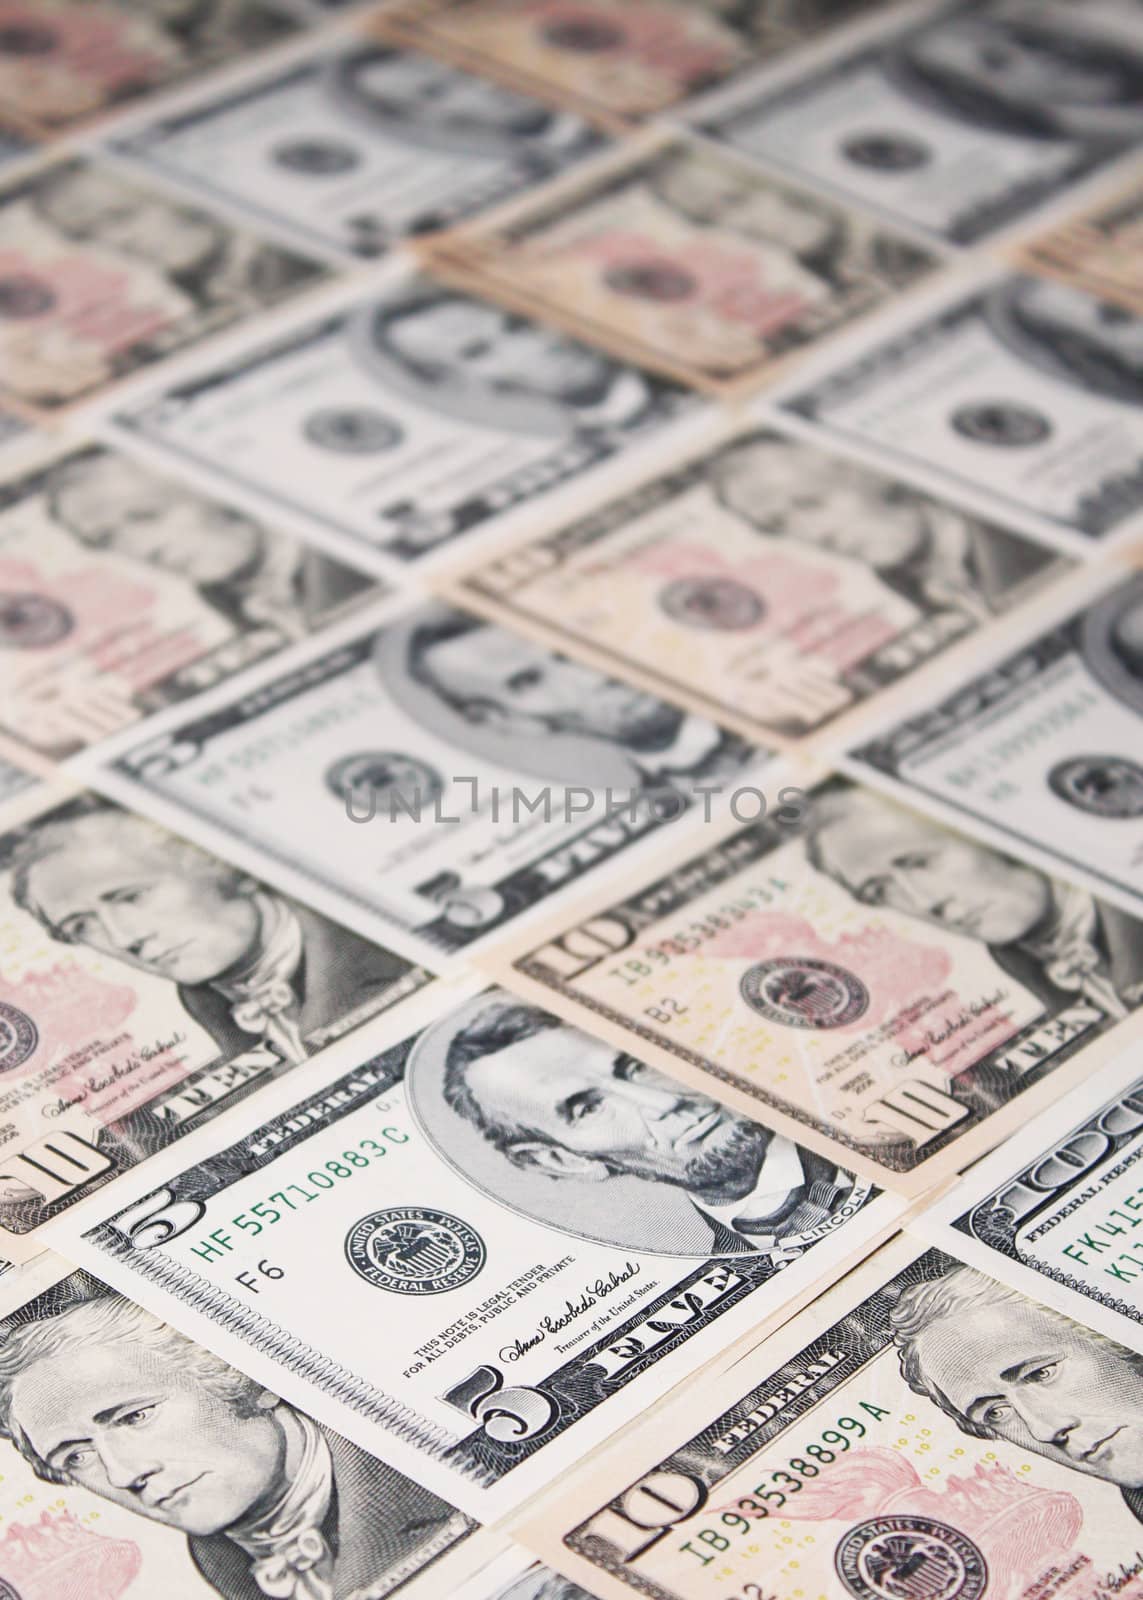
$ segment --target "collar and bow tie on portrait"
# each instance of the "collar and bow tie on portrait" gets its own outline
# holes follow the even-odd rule
[[[1143,998],[1143,983],[1116,986],[1108,957],[1100,945],[1101,922],[1096,904],[1090,895],[1077,888],[1056,884],[1054,899],[1055,916],[1052,925],[1044,934],[1028,942],[1027,948],[1042,964],[1047,979],[1059,989],[1080,994],[1105,1011],[1108,1016],[1122,1020]]]
[[[275,897],[261,892],[254,897],[261,917],[262,946],[247,967],[216,986],[230,1003],[231,1016],[238,1029],[262,1037],[290,1063],[305,1061],[307,1054],[297,1022],[298,1002],[293,985],[304,960],[304,942],[301,928],[289,908]]]
[[[334,1557],[322,1530],[333,1497],[333,1470],[329,1449],[321,1433],[307,1416],[295,1412],[295,1419],[302,1432],[301,1458],[282,1496],[268,1509],[229,1529],[229,1537],[252,1558],[251,1574],[267,1600],[334,1600],[333,1575]]]

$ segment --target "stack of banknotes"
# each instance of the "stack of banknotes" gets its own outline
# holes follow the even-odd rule
[[[0,1600],[1143,1600],[1143,986],[1143,0],[0,0]]]

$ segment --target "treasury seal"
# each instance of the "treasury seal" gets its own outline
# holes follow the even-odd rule
[[[74,619],[67,607],[41,594],[0,591],[0,648],[33,649],[49,648],[64,638],[74,629]]]
[[[765,606],[755,591],[738,581],[724,578],[698,577],[677,579],[666,585],[659,595],[659,605],[668,617],[687,626],[718,631],[736,631],[752,627],[764,616]]]
[[[1109,755],[1075,757],[1056,763],[1048,772],[1048,785],[1056,796],[1084,813],[1108,819],[1131,819],[1143,816],[1143,767],[1129,758]]]
[[[869,994],[864,984],[853,974],[838,965],[815,958],[791,957],[772,959],[757,963],[745,972],[740,981],[740,994],[751,1008],[769,1020],[791,1027],[822,1029],[846,1026],[860,1018],[869,1007]]]
[[[983,1555],[973,1542],[954,1528],[929,1518],[909,1515],[888,1515],[870,1519],[851,1529],[838,1544],[835,1555],[835,1570],[849,1594],[857,1600],[977,1600],[986,1593],[989,1572]]]
[[[345,1239],[345,1254],[352,1268],[371,1285],[396,1293],[419,1295],[442,1293],[465,1285],[480,1272],[487,1257],[483,1240],[467,1223],[445,1212],[428,1207],[404,1206],[369,1213],[351,1228]]]
[[[0,1072],[11,1070],[21,1065],[33,1054],[39,1042],[38,1030],[31,1018],[18,1008],[5,1002],[0,1002]]]

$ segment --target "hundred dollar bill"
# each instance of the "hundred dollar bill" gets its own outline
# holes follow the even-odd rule
[[[302,245],[330,250],[342,259],[375,258],[405,237],[442,228],[536,184],[604,144],[584,121],[418,53],[372,44],[355,44],[308,54],[229,91],[203,94],[194,104],[157,118],[111,144],[149,169],[192,187],[208,204],[220,200],[292,233]]]
[[[1098,1070],[1091,1068],[1085,1081],[979,1164],[951,1191],[917,1220],[915,1226],[930,1242],[960,1254],[978,1268],[1143,1352],[1143,1246],[1136,1231],[1143,1223],[1143,1081],[1137,1040]]]
[[[404,1600],[445,1593],[462,1579],[483,1539],[465,1514],[90,1276],[49,1253],[0,1282],[0,1589],[14,1600],[139,1600],[160,1595],[169,1600],[377,1600],[398,1592]]]
[[[1031,271],[1056,278],[1067,285],[1122,306],[1137,316],[1143,313],[1143,273],[1140,268],[1140,254],[1143,249],[1143,178],[1139,178],[1077,215],[1023,242],[1015,252],[1016,263]],[[1106,319],[1115,320],[1109,308]]]
[[[607,1600],[638,1595],[656,1600],[986,1600],[1137,1600],[1143,1593],[1143,1379],[1136,1354],[945,1254],[896,1240],[793,1323],[646,1424],[639,1434],[552,1497],[520,1534],[538,1553]]]
[[[188,717],[100,754],[98,783],[179,826],[187,822],[229,856],[242,851],[257,868],[367,932],[405,929],[428,960],[464,948],[664,827],[695,805],[701,786],[732,789],[763,761],[762,752],[719,726],[455,607],[433,602],[395,611],[387,622],[342,628],[336,641],[315,645]]]
[[[112,448],[89,444],[43,458],[0,483],[0,728],[21,745],[57,760],[179,699],[194,695],[321,628],[381,592],[376,583],[337,560]]]
[[[749,155],[757,155],[957,244],[969,244],[1004,226],[1121,153],[1143,136],[1143,60],[1134,0],[1092,0],[1081,7],[1057,0],[962,0],[788,78],[780,88],[756,82],[695,113],[695,126]]]
[[[325,280],[329,270],[315,260],[273,244],[125,175],[96,158],[79,156],[58,160],[0,189],[0,226],[4,237],[0,302],[5,310],[0,342],[0,395],[9,402],[46,413],[101,392],[117,380]]]
[[[629,0],[621,7],[607,0],[400,0],[384,17],[385,26],[405,31],[429,45],[471,60],[476,67],[527,85],[542,97],[570,104],[610,126],[654,114],[750,65],[797,44],[816,31],[868,9],[880,0]]]
[[[627,147],[494,214],[424,241],[427,260],[522,310],[536,312],[612,349],[704,390],[731,394],[769,379],[778,363],[884,304],[935,269],[938,258],[903,234],[825,197],[763,173],[735,154],[664,134]]]
[[[698,408],[680,389],[563,335],[442,285],[396,272],[376,294],[304,322],[269,341],[262,339],[159,393],[118,420],[123,427],[197,465],[231,488],[385,560],[398,572],[464,534],[475,533],[515,511],[526,513],[632,445]]]
[[[845,1170],[501,990],[471,993],[471,984],[420,1006],[415,1030],[396,1016],[368,1059],[346,1040],[310,1071],[306,1094],[279,1084],[155,1174],[78,1215],[63,1244],[70,1256],[285,1396],[486,1521],[519,1501],[733,1339],[777,1318],[891,1229],[902,1205]]]
[[[90,793],[69,794],[41,786],[8,802],[0,829],[0,1067],[0,1256],[12,1254],[4,1239],[30,1233],[47,1219],[232,1105],[428,982],[430,974],[146,820]]]
[[[692,1084],[708,1087],[901,1193],[915,1194],[965,1166],[1079,1076],[1075,1055],[1143,1001],[1143,922],[839,778],[809,790],[778,788],[778,810],[709,840],[695,829],[690,855],[657,860],[586,895],[556,918],[490,953],[485,964],[513,987],[620,1044],[627,1041]],[[738,815],[758,815],[754,800],[730,808]]]
[[[1143,505],[1143,318],[1056,280],[1028,275],[990,276],[967,294],[948,295],[897,334],[870,342],[847,363],[783,401],[790,410],[961,489],[968,489],[998,507],[1009,505],[1092,540],[1137,522]]]
[[[136,0],[4,0],[3,25],[12,44],[0,56],[0,97],[6,116],[39,134],[53,134],[161,87],[290,37],[300,24],[288,5],[269,0],[164,0],[164,4],[140,3]]]
[[[868,775],[948,811],[1022,853],[1037,852],[1051,864],[1120,895],[1134,909],[1143,909],[1143,766],[1139,760],[1143,730],[1143,575],[1119,572],[1111,580],[1103,573],[1094,592],[1054,600],[1048,616],[1024,627],[1022,645],[999,659],[987,658],[937,699],[852,748],[849,763],[860,778]]]
[[[471,565],[451,587],[458,600],[543,632],[556,643],[592,655],[599,663],[758,738],[806,735],[906,676],[1066,571],[1067,563],[1036,544],[868,468],[766,426],[742,432],[571,523]]]

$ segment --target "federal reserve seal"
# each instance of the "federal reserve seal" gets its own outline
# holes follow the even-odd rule
[[[443,791],[443,780],[440,773],[423,761],[398,751],[377,750],[352,753],[332,763],[325,773],[326,787],[352,810],[362,811],[368,805],[371,817],[378,813],[391,820],[403,814],[418,818],[423,807],[431,807]]]
[[[345,1239],[345,1255],[356,1272],[375,1287],[402,1294],[422,1295],[441,1293],[463,1286],[480,1272],[487,1256],[482,1239],[468,1224],[450,1214],[429,1207],[403,1206],[369,1213],[355,1224]]]
[[[900,172],[914,170],[929,163],[932,158],[931,148],[921,140],[889,131],[878,131],[851,136],[843,145],[843,155],[853,164],[869,170],[881,172]]]
[[[1041,442],[1052,433],[1051,424],[1043,414],[1029,407],[1006,401],[994,400],[962,405],[952,414],[951,421],[954,430],[974,442],[1004,448],[1026,448]]]
[[[1143,816],[1143,766],[1126,757],[1108,755],[1075,756],[1055,764],[1048,773],[1048,784],[1057,797],[1084,813],[1112,820],[1134,819]]]
[[[351,144],[341,140],[301,139],[279,143],[272,151],[272,160],[278,165],[296,175],[318,177],[337,176],[353,170],[361,164],[361,153]]]
[[[736,631],[752,627],[763,617],[766,607],[754,590],[736,580],[712,577],[679,578],[667,584],[658,596],[661,609],[671,618],[687,626],[718,631]]]
[[[637,299],[660,303],[673,303],[691,298],[697,290],[698,280],[689,272],[666,258],[618,266],[605,270],[603,277],[608,287],[616,293]]]
[[[584,55],[601,54],[615,51],[627,44],[627,34],[622,26],[607,20],[575,17],[546,24],[540,31],[545,43],[557,49]]]
[[[59,49],[61,38],[51,26],[41,26],[34,23],[17,22],[0,27],[0,55],[21,58],[46,56]]]
[[[38,1030],[31,1018],[18,1008],[5,1002],[0,1002],[0,1072],[12,1070],[20,1066],[33,1054],[39,1042]]]
[[[74,628],[74,617],[65,606],[42,594],[0,591],[0,648],[31,649],[49,648],[67,636]]]
[[[856,976],[840,966],[817,958],[790,957],[772,959],[757,963],[745,972],[740,981],[740,994],[750,1007],[769,1020],[791,1027],[821,1029],[847,1026],[861,1017],[869,1007],[869,992]]]
[[[311,444],[335,453],[348,454],[371,454],[394,448],[404,437],[403,430],[381,411],[365,406],[348,406],[321,409],[312,413],[303,424],[304,435]]]
[[[909,1515],[875,1517],[854,1527],[840,1542],[835,1553],[835,1570],[849,1594],[857,1600],[979,1600],[988,1586],[988,1567],[977,1546],[957,1530],[933,1519]]]

